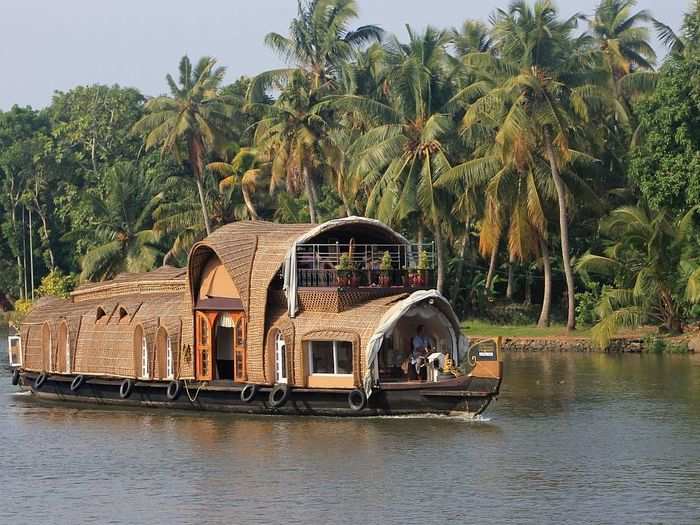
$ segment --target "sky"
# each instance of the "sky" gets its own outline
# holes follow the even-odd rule
[[[39,108],[49,105],[55,90],[65,91],[80,84],[114,84],[137,88],[146,95],[159,95],[166,91],[165,74],[176,71],[180,57],[186,53],[194,60],[205,55],[216,57],[220,65],[227,66],[227,80],[281,66],[280,60],[262,43],[266,33],[273,31],[285,34],[298,7],[295,0],[0,0],[0,66],[4,73],[0,85],[0,110],[7,110],[14,104]],[[405,38],[405,24],[421,29],[429,24],[441,27],[458,26],[466,18],[487,20],[495,8],[507,6],[509,0],[358,0],[360,17],[356,25],[372,23]],[[654,16],[678,31],[689,0],[638,0],[638,8],[650,10]],[[597,0],[558,0],[557,5],[564,16],[576,12],[591,13]]]

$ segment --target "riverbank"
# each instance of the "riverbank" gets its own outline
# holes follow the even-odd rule
[[[502,349],[506,352],[596,352],[619,353],[689,353],[700,352],[700,332],[696,331],[673,337],[658,335],[652,327],[642,327],[634,331],[627,331],[612,339],[607,348],[601,348],[592,341],[589,328],[582,328],[570,334],[563,325],[554,325],[544,328],[533,326],[507,325],[495,325],[479,320],[467,320],[462,322],[462,330],[473,342],[482,338],[503,337]]]

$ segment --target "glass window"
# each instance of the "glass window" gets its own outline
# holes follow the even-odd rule
[[[9,344],[10,366],[21,366],[21,340],[20,336],[9,336]]]
[[[236,325],[236,346],[245,346],[245,332],[244,321],[242,317]]]
[[[334,374],[333,342],[329,341],[313,341],[311,344],[311,373],[326,374]]]
[[[336,341],[334,344],[336,348],[336,374],[352,374],[352,343],[343,341]]]
[[[200,326],[200,330],[199,332],[200,342],[203,346],[208,344],[208,324],[207,319],[203,316],[199,316]]]
[[[309,343],[310,374],[352,374],[352,345],[350,342],[338,341],[313,341]]]

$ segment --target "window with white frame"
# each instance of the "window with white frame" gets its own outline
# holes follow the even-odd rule
[[[8,337],[9,362],[11,367],[17,367],[22,365],[21,337],[16,335]]]
[[[316,374],[348,375],[352,373],[352,343],[344,341],[310,341],[308,344],[309,374]]]
[[[149,378],[148,348],[145,335],[142,339],[142,354],[141,363],[142,367],[141,373],[141,377],[147,379]]]
[[[174,377],[173,356],[171,341],[170,337],[168,335],[166,338],[166,375],[168,379],[172,379]]]

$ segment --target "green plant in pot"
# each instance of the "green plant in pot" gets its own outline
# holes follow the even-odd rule
[[[428,271],[430,270],[430,266],[428,254],[425,250],[421,249],[419,254],[417,267],[416,268],[416,273],[414,277],[414,285],[418,287],[422,287],[426,286],[427,282]]]
[[[353,272],[353,266],[349,254],[345,253],[340,256],[338,265],[336,265],[337,277],[337,282],[338,286],[350,286],[352,280]]]
[[[389,251],[385,251],[382,257],[380,264],[379,287],[391,287],[391,271],[393,267],[391,255]]]

